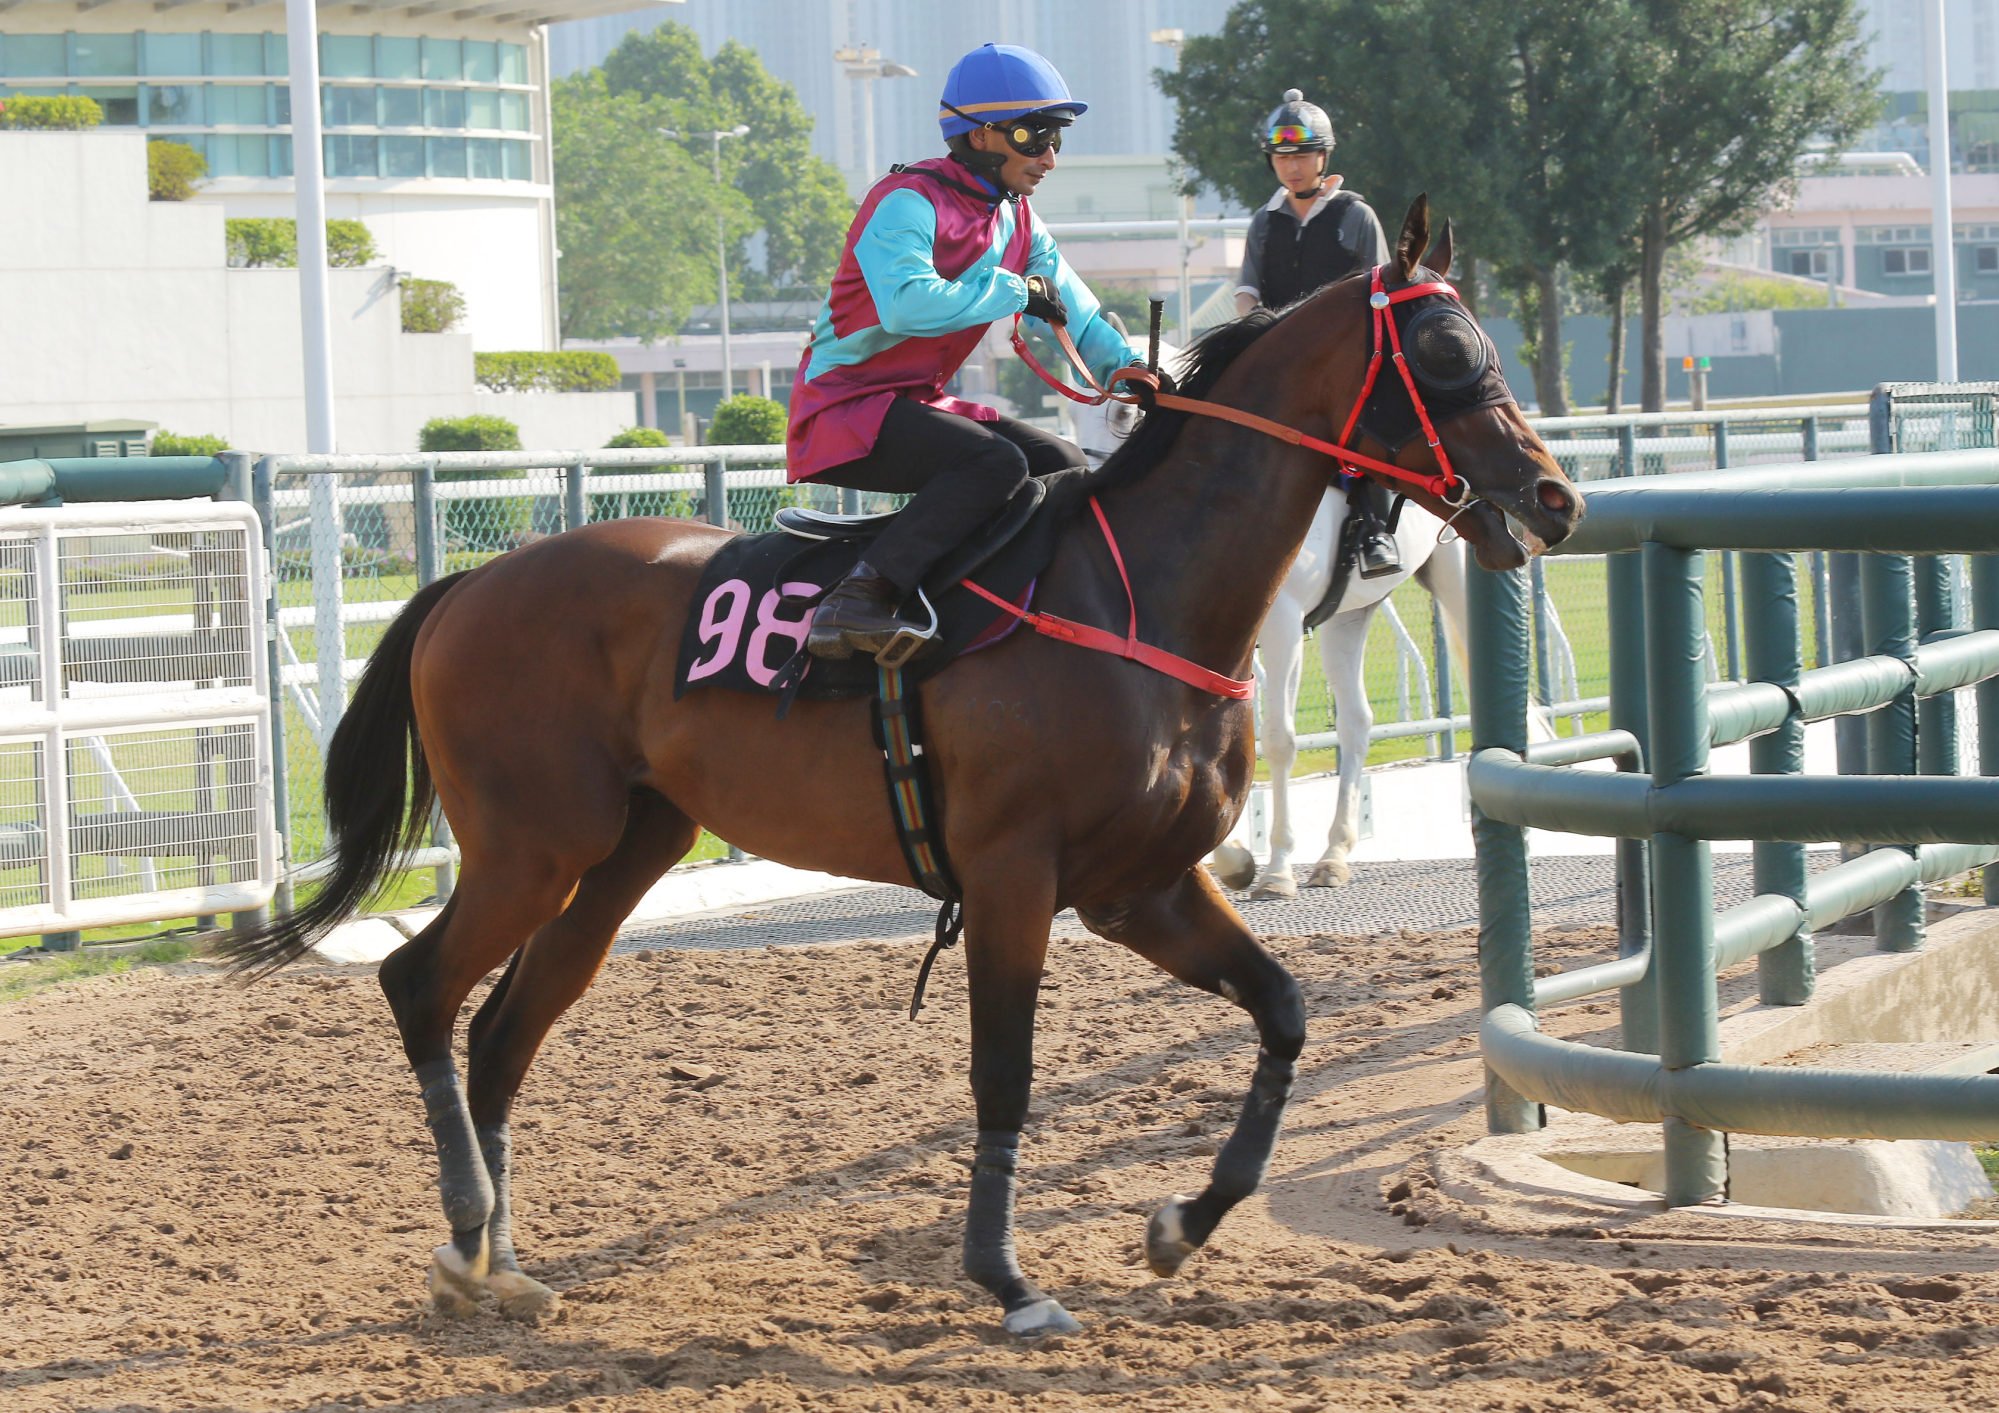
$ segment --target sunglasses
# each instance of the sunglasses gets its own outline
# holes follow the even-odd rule
[[[1013,150],[1023,157],[1036,158],[1052,150],[1059,152],[1063,142],[1063,128],[1059,125],[1040,126],[1023,123],[1015,123],[1010,125],[990,124],[985,125],[1001,134]]]
[[[1301,145],[1315,140],[1314,134],[1305,126],[1293,124],[1276,125],[1270,129],[1268,141],[1273,145],[1281,146],[1290,145]]]

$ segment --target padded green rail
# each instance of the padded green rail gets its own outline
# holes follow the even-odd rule
[[[1766,1003],[1804,1004],[1813,989],[1812,930],[1874,906],[1884,947],[1921,946],[1920,884],[1999,860],[1999,780],[1916,773],[1918,704],[1978,683],[1983,767],[1999,768],[1999,737],[1985,736],[1985,714],[1999,714],[1999,451],[1894,456],[1592,484],[1582,525],[1555,553],[1608,553],[1612,730],[1528,748],[1529,606],[1524,573],[1477,573],[1470,604],[1474,752],[1468,767],[1481,903],[1480,961],[1489,1126],[1508,1133],[1539,1127],[1542,1103],[1664,1125],[1668,1203],[1712,1201],[1726,1194],[1725,1131],[1835,1137],[1999,1139],[1999,1076],[1884,1075],[1719,1064],[1717,970],[1756,957]],[[1535,977],[1523,831],[1528,827],[1620,838],[1620,956],[1553,977]],[[1802,670],[1794,551],[1859,552],[1862,654],[1812,671]],[[1704,549],[1739,550],[1748,682],[1711,686],[1706,680]],[[1534,1008],[1612,989],[1622,991],[1625,1050],[1603,1050],[1541,1035]],[[1919,635],[1915,604],[1931,579],[1913,556],[1973,554],[1973,627]],[[1866,774],[1802,775],[1802,739],[1806,722],[1866,712]],[[1755,840],[1755,897],[1717,916],[1708,840]],[[1807,878],[1805,842],[1868,840],[1871,851]],[[1710,775],[1711,746],[1749,740],[1751,775]],[[1927,752],[1924,771],[1951,770],[1955,756]],[[1616,773],[1571,768],[1610,757]]]

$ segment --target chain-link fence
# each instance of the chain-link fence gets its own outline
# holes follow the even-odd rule
[[[896,498],[785,483],[781,446],[267,458],[258,463],[256,496],[270,542],[276,622],[271,668],[282,762],[277,798],[294,868],[309,871],[327,848],[323,810],[323,752],[353,683],[384,630],[418,586],[547,534],[589,522],[640,515],[698,519],[750,532],[768,530],[778,507],[800,504],[847,511],[889,508]],[[1551,419],[1536,424],[1559,463],[1577,481],[1866,453],[1868,408],[1858,405]],[[1439,691],[1435,613],[1430,595],[1412,583],[1394,592],[1370,640],[1365,675],[1386,760],[1450,749],[1437,719],[1465,713],[1465,693]],[[1577,727],[1603,708],[1608,676],[1602,560],[1566,556],[1538,575],[1537,695]],[[1334,710],[1316,650],[1306,651],[1296,725],[1306,751],[1331,748]],[[1731,567],[1718,556],[1712,565],[1713,672],[1731,676],[1737,657]],[[1820,604],[1819,574],[1809,565],[1800,571],[1804,602]],[[449,856],[441,831],[437,848],[417,862],[441,865]]]

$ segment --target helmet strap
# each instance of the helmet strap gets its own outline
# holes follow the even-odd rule
[[[1005,164],[1006,154],[998,152],[983,151],[972,145],[968,134],[956,134],[946,140],[952,157],[978,175],[995,180]]]

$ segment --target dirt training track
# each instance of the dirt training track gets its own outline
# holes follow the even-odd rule
[[[1083,1334],[1025,1347],[1005,1341],[990,1302],[956,1274],[971,1125],[962,960],[946,956],[919,1024],[901,1016],[920,949],[879,943],[745,954],[621,954],[550,1038],[516,1112],[516,1229],[528,1271],[566,1293],[562,1319],[538,1328],[426,1313],[423,1268],[443,1232],[417,1094],[371,974],[305,965],[243,990],[199,966],[84,982],[0,1009],[0,1409],[85,1410],[404,1408],[413,1410],[906,1408],[1912,1410],[1981,1408],[1999,1397],[1999,1267],[1987,1230],[1927,1232],[1728,1222],[1692,1214],[1615,1217],[1581,1203],[1472,1193],[1454,1148],[1481,1133],[1472,934],[1441,936],[1277,938],[1272,945],[1304,983],[1313,1022],[1295,1103],[1264,1195],[1236,1212],[1179,1281],[1153,1280],[1138,1255],[1144,1219],[1169,1193],[1195,1189],[1240,1102],[1255,1046],[1245,1018],[1104,942],[1057,940],[1044,993],[1034,1118],[1023,1147],[1022,1254],[1026,1269],[1086,1322]],[[1551,1030],[1603,1040],[1613,1017],[1601,1004],[1554,1011]],[[1600,935],[1545,938],[1548,960],[1608,951]]]

